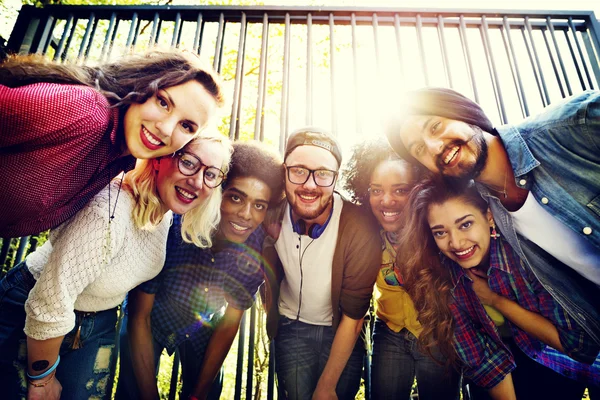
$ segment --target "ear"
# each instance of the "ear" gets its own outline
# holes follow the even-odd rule
[[[493,217],[493,215],[489,207],[486,212],[486,219],[488,220],[490,227],[494,226],[495,224]]]
[[[160,158],[156,158],[151,160],[152,166],[155,171],[158,171],[160,168],[160,163],[161,159]]]

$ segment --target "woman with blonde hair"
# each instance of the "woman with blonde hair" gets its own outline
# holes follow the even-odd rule
[[[175,154],[141,162],[120,181],[115,180],[102,190],[75,216],[50,232],[49,240],[8,273],[0,283],[0,385],[6,398],[51,399],[111,398],[106,391],[112,369],[110,363],[114,345],[117,309],[130,289],[156,276],[164,265],[167,237],[173,213],[184,214],[181,237],[200,246],[211,246],[211,236],[218,223],[221,198],[220,186],[227,172],[232,150],[230,140],[218,135],[206,135],[196,139]]]
[[[196,55],[188,52],[154,50],[93,67],[51,62],[40,56],[13,56],[0,65],[0,184],[0,237],[22,236],[37,233],[60,225],[80,210],[121,171],[133,169],[136,159],[150,159],[174,153],[199,134],[223,101],[218,79],[211,69],[204,66]]]

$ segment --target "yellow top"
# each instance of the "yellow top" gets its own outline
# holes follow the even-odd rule
[[[382,250],[382,258],[381,267],[377,277],[375,288],[376,312],[377,317],[386,322],[388,327],[395,332],[399,332],[402,328],[406,328],[417,337],[423,329],[417,319],[417,312],[411,299],[403,286],[403,280],[396,265],[396,251],[387,238],[384,231],[380,231],[384,244]]]

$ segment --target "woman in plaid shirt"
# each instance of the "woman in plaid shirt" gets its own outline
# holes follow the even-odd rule
[[[488,390],[486,396],[496,399],[521,399],[540,398],[581,399],[586,386],[592,387],[600,384],[600,367],[599,348],[542,286],[496,229],[493,217],[486,203],[472,184],[451,186],[439,180],[431,179],[419,184],[411,194],[407,208],[406,224],[400,239],[400,255],[397,261],[406,279],[405,285],[419,312],[419,319],[423,327],[419,340],[428,350],[436,345],[465,376],[476,385]]]

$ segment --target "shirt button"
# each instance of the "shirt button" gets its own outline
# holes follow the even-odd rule
[[[208,292],[209,290],[208,286],[207,288],[206,286],[204,289],[205,292]]]
[[[213,262],[214,264],[215,260],[214,258],[213,258],[211,258],[211,262]]]
[[[590,235],[592,232],[592,228],[588,227],[584,227],[583,229],[583,233],[586,235]]]
[[[187,338],[189,338],[189,334],[186,333],[185,336]]]
[[[519,184],[522,186],[526,186],[524,185],[528,182],[524,179],[521,179],[519,182]]]
[[[549,201],[548,198],[544,197],[541,199],[541,202],[544,204],[548,204]]]

